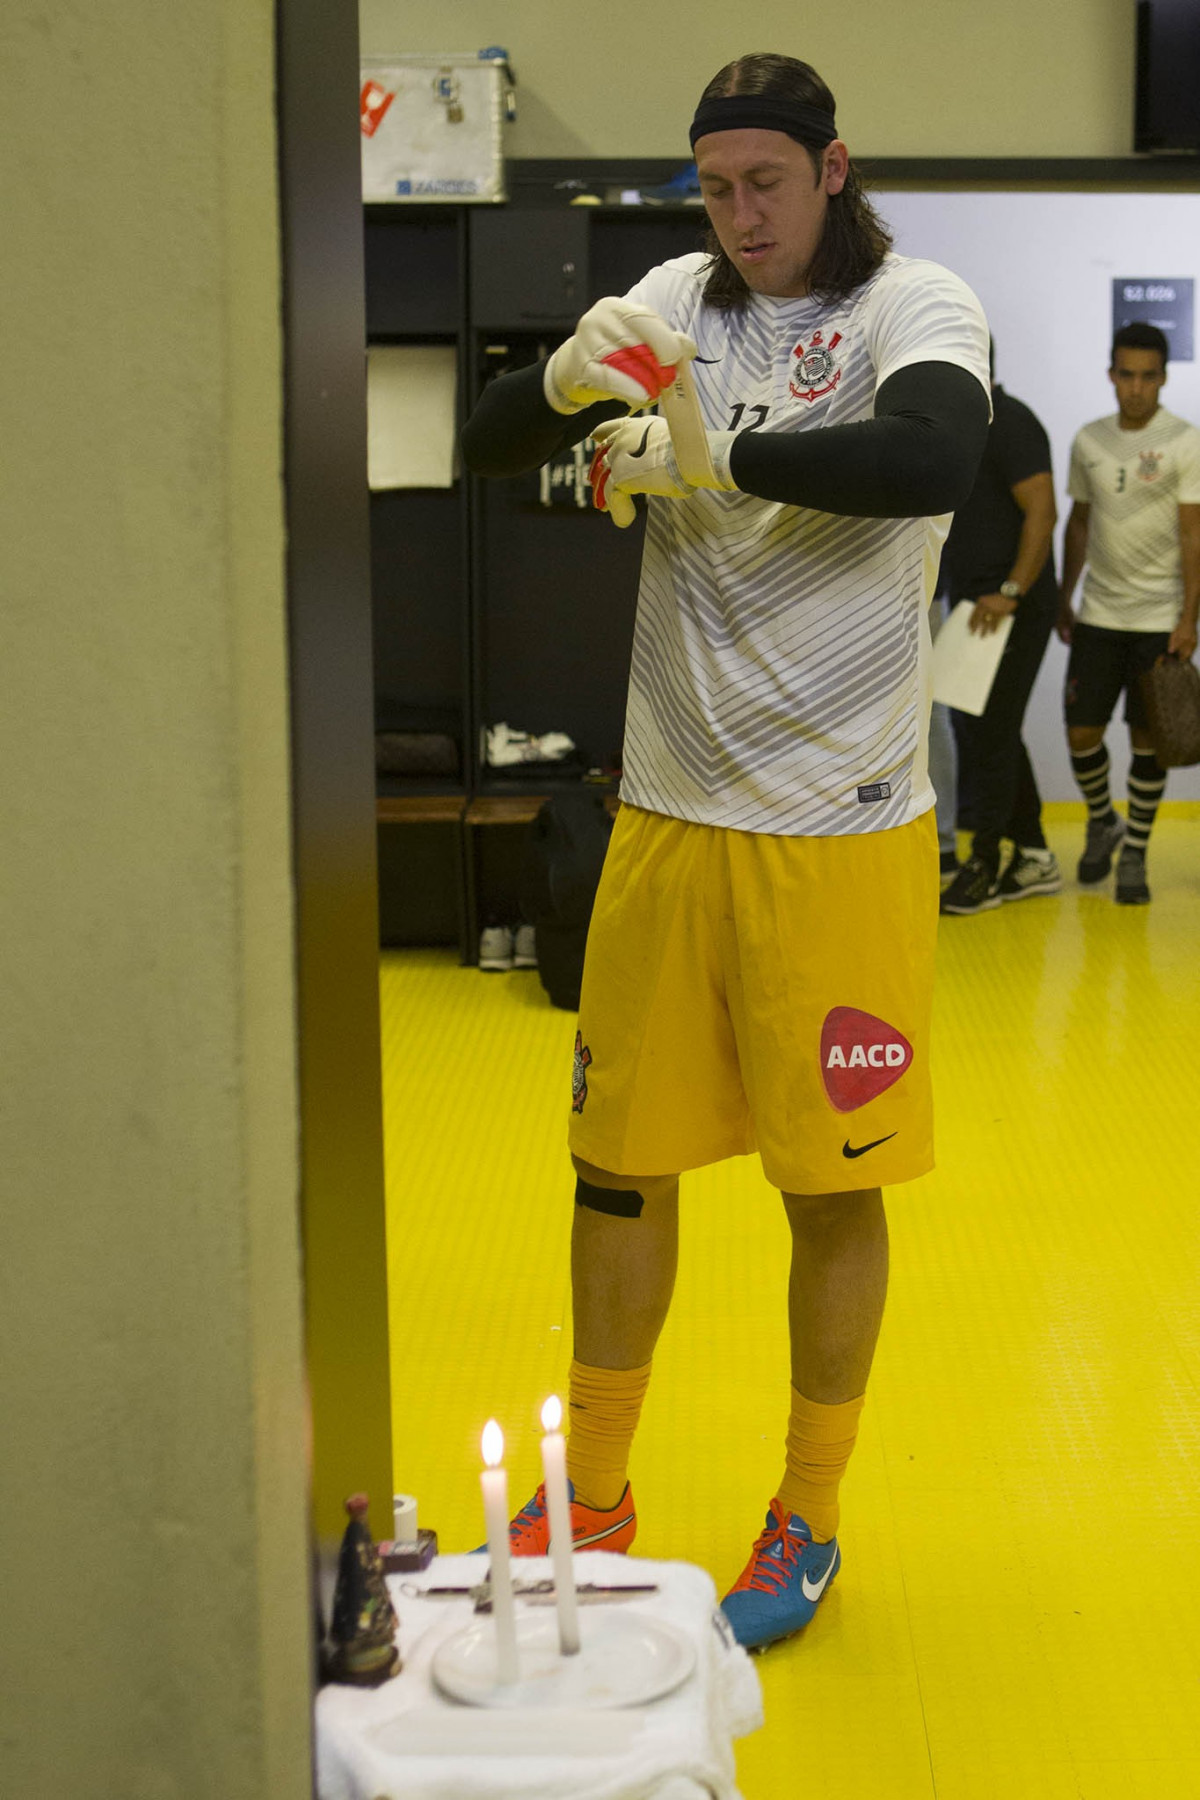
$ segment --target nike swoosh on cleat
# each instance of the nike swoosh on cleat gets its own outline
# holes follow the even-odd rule
[[[802,1576],[802,1592],[805,1599],[811,1602],[818,1601],[832,1578],[838,1559],[836,1550],[819,1582],[811,1583],[806,1575]]]
[[[843,1157],[850,1159],[855,1159],[893,1138],[898,1133],[894,1132],[857,1148],[851,1146],[848,1140],[844,1143],[842,1151]]]
[[[629,457],[634,458],[640,457],[645,453],[650,433],[650,426],[647,425],[640,443],[636,449],[631,449],[626,453]]]
[[[601,1531],[582,1536],[573,1537],[573,1549],[579,1550],[590,1546],[602,1541],[618,1532],[633,1521],[635,1515],[631,1513]]]

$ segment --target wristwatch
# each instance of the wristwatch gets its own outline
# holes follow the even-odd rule
[[[1023,591],[1019,584],[1011,580],[1006,580],[1000,584],[998,592],[1002,597],[1009,600],[1018,601],[1023,597]]]

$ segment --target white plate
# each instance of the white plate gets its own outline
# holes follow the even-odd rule
[[[689,1638],[676,1626],[652,1616],[614,1607],[610,1612],[591,1607],[580,1619],[581,1650],[568,1658],[559,1654],[557,1620],[553,1611],[517,1614],[518,1680],[514,1685],[497,1686],[494,1619],[482,1615],[439,1647],[432,1660],[432,1675],[438,1687],[452,1698],[477,1706],[603,1709],[645,1704],[674,1690],[688,1678],[695,1664],[695,1649]]]

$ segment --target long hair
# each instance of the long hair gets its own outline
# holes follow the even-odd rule
[[[842,191],[829,197],[824,231],[806,276],[810,295],[826,303],[844,298],[875,274],[892,246],[892,235],[868,199],[856,167],[852,162]],[[810,64],[778,54],[763,53],[742,57],[723,68],[705,88],[701,101],[731,95],[773,95],[836,112],[833,94]],[[705,245],[712,259],[703,294],[708,303],[723,310],[744,308],[750,291],[738,270],[726,255],[710,225]],[[823,146],[805,143],[817,179],[820,175]]]

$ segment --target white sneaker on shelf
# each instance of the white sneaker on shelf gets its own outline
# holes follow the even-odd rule
[[[514,940],[512,930],[506,926],[487,926],[481,933],[478,966],[482,972],[508,972],[514,967]]]
[[[531,925],[522,923],[516,927],[512,966],[516,969],[529,969],[537,967],[536,941],[535,928]]]
[[[561,760],[575,749],[574,741],[564,733],[552,731],[538,736],[512,729],[504,722],[492,727],[484,727],[481,734],[485,761],[492,767],[504,767],[527,763],[541,763]]]

